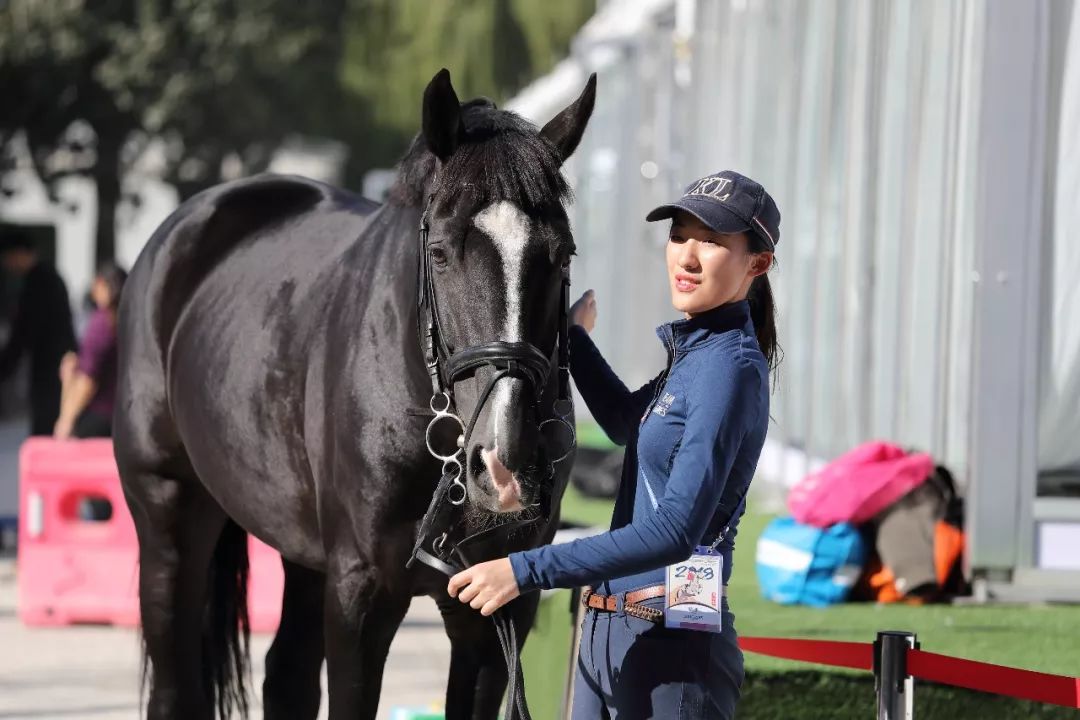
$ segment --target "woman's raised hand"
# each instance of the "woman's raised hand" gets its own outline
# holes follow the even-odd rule
[[[597,314],[595,294],[591,288],[585,292],[578,300],[574,302],[569,311],[569,320],[571,324],[582,326],[587,332],[591,332],[594,327]]]

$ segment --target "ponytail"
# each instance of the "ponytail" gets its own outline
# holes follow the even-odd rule
[[[765,358],[770,371],[774,376],[775,383],[778,367],[782,359],[783,354],[778,342],[777,336],[775,314],[775,304],[768,274],[766,273],[756,277],[751,284],[747,297],[759,347]]]

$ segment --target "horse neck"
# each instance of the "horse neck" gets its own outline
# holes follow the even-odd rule
[[[414,355],[418,372],[410,372],[410,385],[415,385],[419,395],[423,395],[425,406],[430,392],[430,382],[425,370],[422,351],[416,329],[417,297],[417,255],[420,251],[419,225],[422,209],[416,206],[387,203],[374,215],[362,241],[373,244],[374,255],[370,258],[375,267],[370,286],[363,290],[370,298],[377,295],[393,298],[393,305],[399,310],[395,326],[408,355]],[[372,306],[373,312],[382,312],[381,302]],[[412,367],[413,363],[407,362],[406,367]]]

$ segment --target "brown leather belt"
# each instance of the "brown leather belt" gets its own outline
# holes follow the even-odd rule
[[[623,611],[632,616],[658,623],[663,622],[663,613],[661,609],[639,605],[640,601],[665,596],[665,586],[660,584],[625,593],[623,605]],[[591,586],[586,586],[583,590],[581,602],[587,608],[608,612],[618,612],[618,595],[602,595],[594,592]],[[727,597],[727,585],[722,588],[723,596]]]

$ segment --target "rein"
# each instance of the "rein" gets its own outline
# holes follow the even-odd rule
[[[465,466],[463,459],[480,413],[498,382],[506,378],[523,378],[532,390],[535,403],[540,401],[551,370],[549,357],[530,342],[495,341],[453,351],[447,342],[441,324],[432,273],[428,240],[433,192],[429,196],[420,220],[417,277],[417,333],[432,386],[429,407],[434,415],[425,432],[425,443],[430,454],[442,462],[442,474],[420,526],[414,548],[406,566],[410,568],[416,559],[450,577],[473,564],[462,551],[488,540],[504,539],[512,532],[537,522],[537,517],[497,526],[453,542],[450,537],[462,520],[462,508],[468,496],[467,486],[462,477]],[[576,443],[575,429],[568,419],[573,408],[569,387],[568,313],[570,279],[568,266],[563,266],[558,325],[558,393],[550,416],[539,423],[538,431],[551,423],[562,424],[569,432],[570,441],[564,454],[548,463],[549,479],[554,476],[554,465],[568,457]],[[508,706],[506,720],[531,720],[525,697],[515,626],[503,607],[492,616],[508,670]],[[484,367],[491,367],[495,371],[478,398],[468,422],[463,422],[457,413],[453,393],[454,382]],[[432,432],[440,422],[451,422],[460,430],[455,447],[449,452],[441,452],[433,446]],[[544,519],[550,517],[551,493],[550,483],[541,483],[539,500],[540,514]]]

